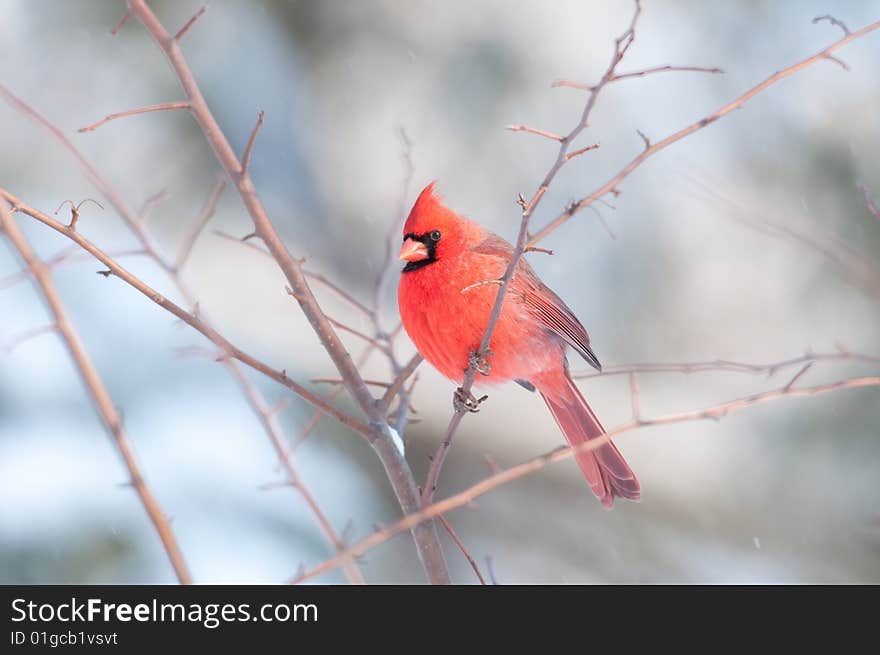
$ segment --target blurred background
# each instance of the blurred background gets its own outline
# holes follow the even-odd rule
[[[367,303],[384,256],[384,233],[398,219],[405,172],[399,128],[411,138],[414,174],[405,203],[435,177],[447,204],[512,240],[519,224],[518,193],[530,196],[554,159],[557,146],[544,138],[503,129],[518,122],[564,134],[577,122],[587,96],[580,90],[549,87],[557,79],[598,80],[632,13],[631,2],[534,1],[214,1],[181,46],[215,115],[240,154],[260,109],[266,112],[250,170],[272,219],[293,253]],[[880,356],[880,223],[869,214],[858,186],[867,184],[880,197],[880,32],[837,53],[852,69],[821,62],[760,94],[744,108],[657,155],[620,185],[621,196],[595,205],[615,237],[587,210],[542,242],[556,255],[530,254],[530,263],[578,314],[605,366],[726,359],[760,364],[840,348]],[[646,429],[622,435],[617,442],[642,481],[644,500],[603,511],[571,459],[498,489],[447,517],[485,573],[504,583],[707,583],[880,582],[880,390],[866,387],[810,398],[784,398],[709,421]],[[209,342],[86,259],[56,266],[53,275],[75,324],[122,413],[147,480],[169,516],[197,583],[278,583],[333,554],[296,491],[272,484],[283,479],[273,449],[237,385],[220,364],[195,352]],[[44,334],[0,353],[0,583],[172,583],[174,573],[58,338]],[[163,253],[173,257],[216,179],[218,167],[193,120],[183,111],[127,117],[83,135],[76,131],[110,113],[183,98],[164,58],[135,19],[110,36],[125,7],[117,1],[6,0],[0,4],[0,82],[55,123],[134,208],[165,189],[147,222]],[[610,178],[643,147],[636,129],[657,140],[716,109],[769,75],[838,40],[840,29],[810,19],[831,11],[854,30],[880,17],[876,1],[702,3],[648,0],[624,71],[665,64],[719,66],[726,74],[672,73],[621,82],[604,91],[582,140],[602,147],[573,161],[560,173],[534,221],[539,226]],[[231,341],[301,381],[334,375],[334,369],[270,260],[213,232],[250,233],[250,222],[235,191],[227,189],[183,274],[209,318]],[[49,214],[65,199],[97,198],[108,210],[84,204],[79,231],[109,252],[135,248],[135,240],[66,151],[23,114],[0,102],[0,185]],[[324,420],[293,457],[336,528],[356,540],[400,514],[379,462],[360,437]],[[505,467],[559,446],[562,438],[540,398],[513,385],[493,391],[481,414],[465,418],[437,491],[447,496],[489,475],[486,456]],[[640,376],[643,416],[686,411],[784,385],[797,368],[772,376],[724,372]],[[453,385],[423,365],[413,399],[418,419],[406,430],[407,457],[421,481],[450,416]],[[361,566],[369,583],[420,583],[424,579],[408,534],[370,551]],[[0,345],[48,320],[38,296],[27,282],[0,290]],[[631,411],[628,379],[623,376],[584,380],[580,386],[607,427],[627,421]],[[806,386],[877,372],[877,365],[818,363],[798,381]],[[29,218],[17,218],[43,257],[50,257],[70,244]],[[179,297],[165,273],[142,257],[120,261],[161,292]],[[199,7],[197,1],[150,3],[172,33]],[[368,320],[316,286],[329,313],[368,332]],[[313,412],[293,397],[280,422],[292,440]],[[477,581],[463,557],[444,533],[446,555],[456,583]],[[248,373],[272,403],[290,395],[277,384]],[[381,308],[387,329],[398,323],[393,284]],[[1,247],[0,279],[21,270],[17,257]],[[388,376],[387,361],[376,355],[364,369],[370,377]],[[342,335],[357,356],[365,346],[355,338]],[[413,348],[403,334],[398,351],[408,358]],[[318,581],[344,582],[338,571]]]

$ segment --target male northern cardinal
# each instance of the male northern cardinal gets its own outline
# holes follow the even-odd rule
[[[485,331],[498,288],[492,281],[502,278],[514,249],[507,241],[444,206],[435,194],[433,181],[420,193],[405,223],[400,259],[406,261],[399,284],[398,300],[403,326],[420,353],[442,374],[460,384]],[[541,394],[571,447],[604,434],[604,429],[569,375],[565,347],[570,346],[597,370],[601,367],[589,344],[588,334],[570,309],[546,286],[523,258],[519,261],[491,341],[487,377],[479,376],[481,382],[499,383],[513,380]],[[615,496],[637,501],[640,497],[640,484],[616,447],[609,442],[594,450],[580,453],[576,459],[595,495],[609,509]]]

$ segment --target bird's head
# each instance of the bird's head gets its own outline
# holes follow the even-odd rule
[[[431,182],[421,192],[411,210],[403,230],[403,244],[399,254],[399,259],[407,262],[402,272],[408,272],[417,270],[437,261],[461,252],[467,245],[471,222],[444,206],[434,191],[435,182]]]

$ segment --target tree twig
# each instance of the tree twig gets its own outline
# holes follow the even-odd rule
[[[853,41],[871,32],[880,28],[880,19],[854,32],[849,33],[823,50],[784,69],[776,72],[746,92],[709,115],[648,146],[613,177],[587,196],[569,206],[566,210],[535,233],[528,242],[533,246],[570,219],[578,212],[609,193],[613,192],[623,180],[650,157],[674,143],[709,125],[746,104],[752,98],[781,80],[812,65],[829,57],[832,53]]]
[[[132,274],[97,247],[78,233],[69,229],[63,224],[31,207],[4,189],[0,188],[0,195],[21,212],[28,215],[70,239],[106,266],[111,273],[137,290],[155,303],[204,335],[225,353],[290,389],[315,407],[368,439],[372,437],[372,432],[369,427],[327,403],[321,398],[288,377],[284,371],[279,371],[251,356],[235,346],[213,328],[197,317],[171,301]]]
[[[599,437],[586,442],[574,448],[564,446],[497,473],[452,496],[424,506],[421,510],[375,532],[352,546],[343,554],[347,557],[360,557],[373,548],[417,524],[434,518],[471,503],[477,498],[494,489],[542,469],[549,465],[598,448],[622,434],[651,426],[672,424],[705,419],[719,419],[727,414],[753,405],[786,397],[807,397],[833,392],[838,390],[880,386],[880,377],[859,377],[840,380],[832,383],[803,388],[778,389],[747,396],[705,408],[674,414],[662,415],[655,418],[629,421]],[[292,582],[299,583],[337,568],[343,562],[343,556],[339,555],[301,573]]]
[[[120,118],[135,115],[160,111],[183,109],[190,109],[189,103],[183,102],[173,102],[156,105],[110,114],[103,119],[95,123],[85,127],[79,128],[78,132],[89,132],[97,129],[107,123]]]

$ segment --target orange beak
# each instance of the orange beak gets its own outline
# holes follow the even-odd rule
[[[404,242],[399,254],[399,259],[408,262],[414,262],[423,260],[429,257],[428,249],[423,243],[411,238],[407,238]]]

